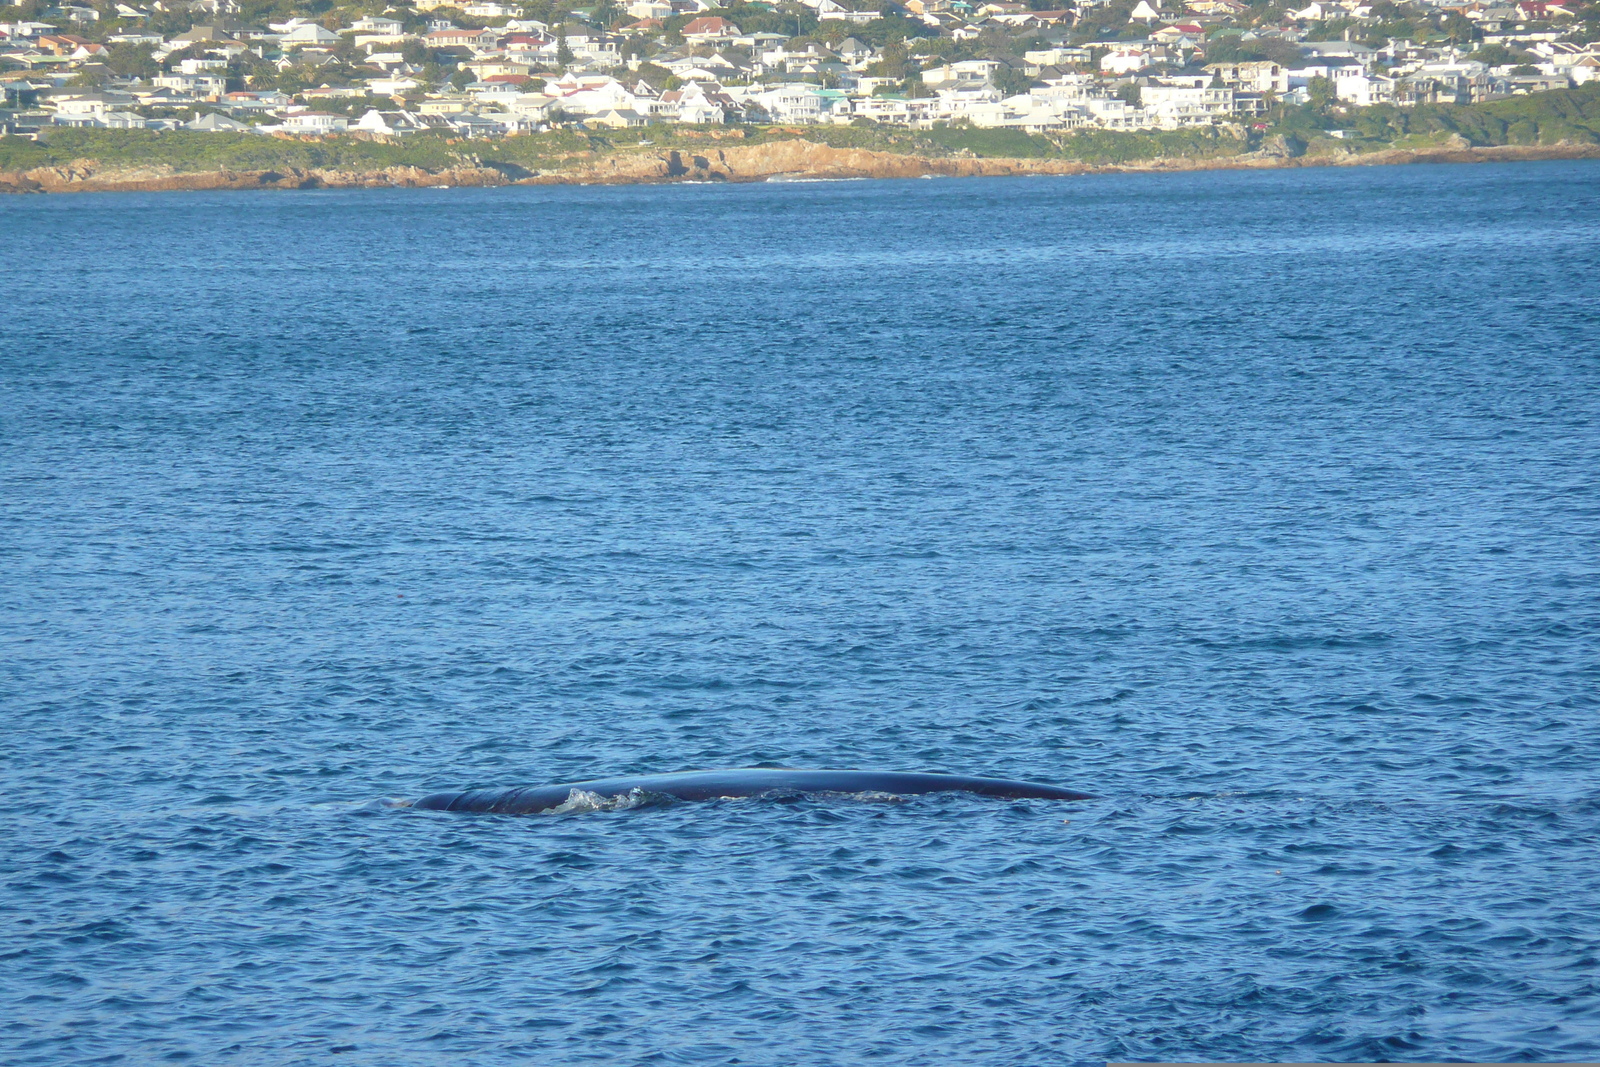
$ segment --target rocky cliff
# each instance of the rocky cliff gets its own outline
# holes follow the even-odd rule
[[[466,167],[432,171],[417,167],[392,167],[380,170],[286,169],[253,171],[179,171],[170,166],[104,167],[94,160],[79,160],[67,166],[38,168],[25,171],[0,171],[0,192],[149,191],[237,189],[314,189],[318,188],[478,186],[505,185],[529,173],[514,167],[510,176],[502,168]]]
[[[250,171],[179,171],[169,166],[105,167],[93,160],[79,160],[68,166],[0,172],[0,192],[128,191],[483,186],[515,184],[625,184],[700,181],[745,182],[790,179],[825,179],[1058,175],[1127,171],[1165,171],[1510,160],[1600,158],[1600,145],[1511,146],[1472,148],[1463,142],[1432,148],[1303,155],[1275,142],[1254,153],[1212,158],[1169,158],[1114,165],[1092,165],[1070,160],[924,156],[835,147],[802,139],[701,149],[657,148],[622,150],[607,154],[581,153],[538,172],[507,164],[431,170],[418,167],[391,167],[379,170],[297,169]]]

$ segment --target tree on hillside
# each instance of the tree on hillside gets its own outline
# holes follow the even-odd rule
[[[1470,55],[1471,59],[1493,66],[1501,66],[1517,63],[1537,62],[1538,58],[1525,51],[1511,49],[1501,43],[1486,44]]]
[[[1288,66],[1298,65],[1303,55],[1302,50],[1292,42],[1279,38],[1271,38],[1242,41],[1236,33],[1215,37],[1207,42],[1205,50],[1206,63],[1232,63],[1254,61],[1269,61]]]
[[[1028,93],[1033,81],[1021,70],[1008,66],[1002,66],[993,74],[992,81],[994,87],[1006,97]]]
[[[867,66],[865,73],[872,77],[882,77],[903,80],[908,75],[908,56],[907,47],[903,39],[897,39],[887,43],[884,47],[880,59]]]
[[[1476,28],[1473,23],[1458,12],[1450,12],[1441,21],[1440,30],[1450,42],[1459,46],[1473,40],[1476,32]]]
[[[656,64],[647,61],[640,63],[637,69],[633,72],[634,76],[647,82],[658,89],[662,88],[668,79],[673,77],[671,71]]]
[[[1332,80],[1323,76],[1317,76],[1309,79],[1307,87],[1310,105],[1315,109],[1322,112],[1337,100]]]
[[[735,2],[727,4],[720,12],[721,17],[727,18],[738,26],[746,33],[779,33],[788,36],[802,36],[816,31],[818,24],[815,14],[806,8],[796,6],[789,10],[773,10],[761,5]],[[846,33],[833,40],[843,39]]]
[[[1075,41],[1099,40],[1114,37],[1129,28],[1130,15],[1138,0],[1113,0],[1108,4],[1080,11],[1078,22],[1074,26],[1072,36]]]
[[[857,25],[845,23],[847,34],[876,47],[883,48],[892,40],[905,40],[909,38],[936,36],[938,31],[919,20],[911,20],[899,15],[891,15]]]
[[[124,77],[147,79],[155,77],[160,71],[159,65],[153,57],[151,46],[145,45],[116,44],[110,47],[105,58],[106,65],[114,74]]]

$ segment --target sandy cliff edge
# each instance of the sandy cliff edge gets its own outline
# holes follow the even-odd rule
[[[93,160],[78,160],[69,165],[0,172],[0,192],[55,192],[490,186],[517,184],[630,184],[699,181],[751,182],[778,179],[825,179],[1007,176],[1403,164],[1600,158],[1600,145],[1562,144],[1545,146],[1443,147],[1297,157],[1260,153],[1208,158],[1163,158],[1119,164],[1091,164],[1069,160],[922,156],[833,147],[801,138],[762,144],[698,149],[627,149],[596,157],[576,158],[547,170],[531,171],[512,165],[464,167],[435,170],[409,166],[378,169],[311,169],[180,171],[168,165],[106,167]]]

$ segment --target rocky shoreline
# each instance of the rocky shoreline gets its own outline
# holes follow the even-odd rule
[[[524,184],[642,184],[699,181],[753,182],[769,180],[1012,176],[1383,165],[1414,163],[1461,163],[1600,158],[1600,144],[1473,147],[1464,142],[1436,147],[1296,156],[1270,150],[1232,156],[1160,158],[1122,164],[1093,164],[1061,159],[938,157],[833,147],[801,138],[760,144],[688,150],[660,148],[625,150],[598,156],[586,153],[546,170],[531,170],[507,164],[429,169],[407,165],[377,169],[312,169],[181,171],[166,165],[106,167],[93,160],[78,160],[66,166],[0,172],[0,193],[128,192],[286,189],[484,187]]]

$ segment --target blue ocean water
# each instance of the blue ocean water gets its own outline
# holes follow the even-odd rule
[[[1120,1060],[1579,1060],[1600,1058],[1600,302],[1600,166],[1595,162],[1071,178],[718,186],[6,198],[0,207],[0,1059],[4,1063],[1050,1065]],[[525,818],[457,816],[390,805],[434,790],[750,764],[937,770],[1046,780],[1100,794],[1078,805],[971,798],[747,800]]]

